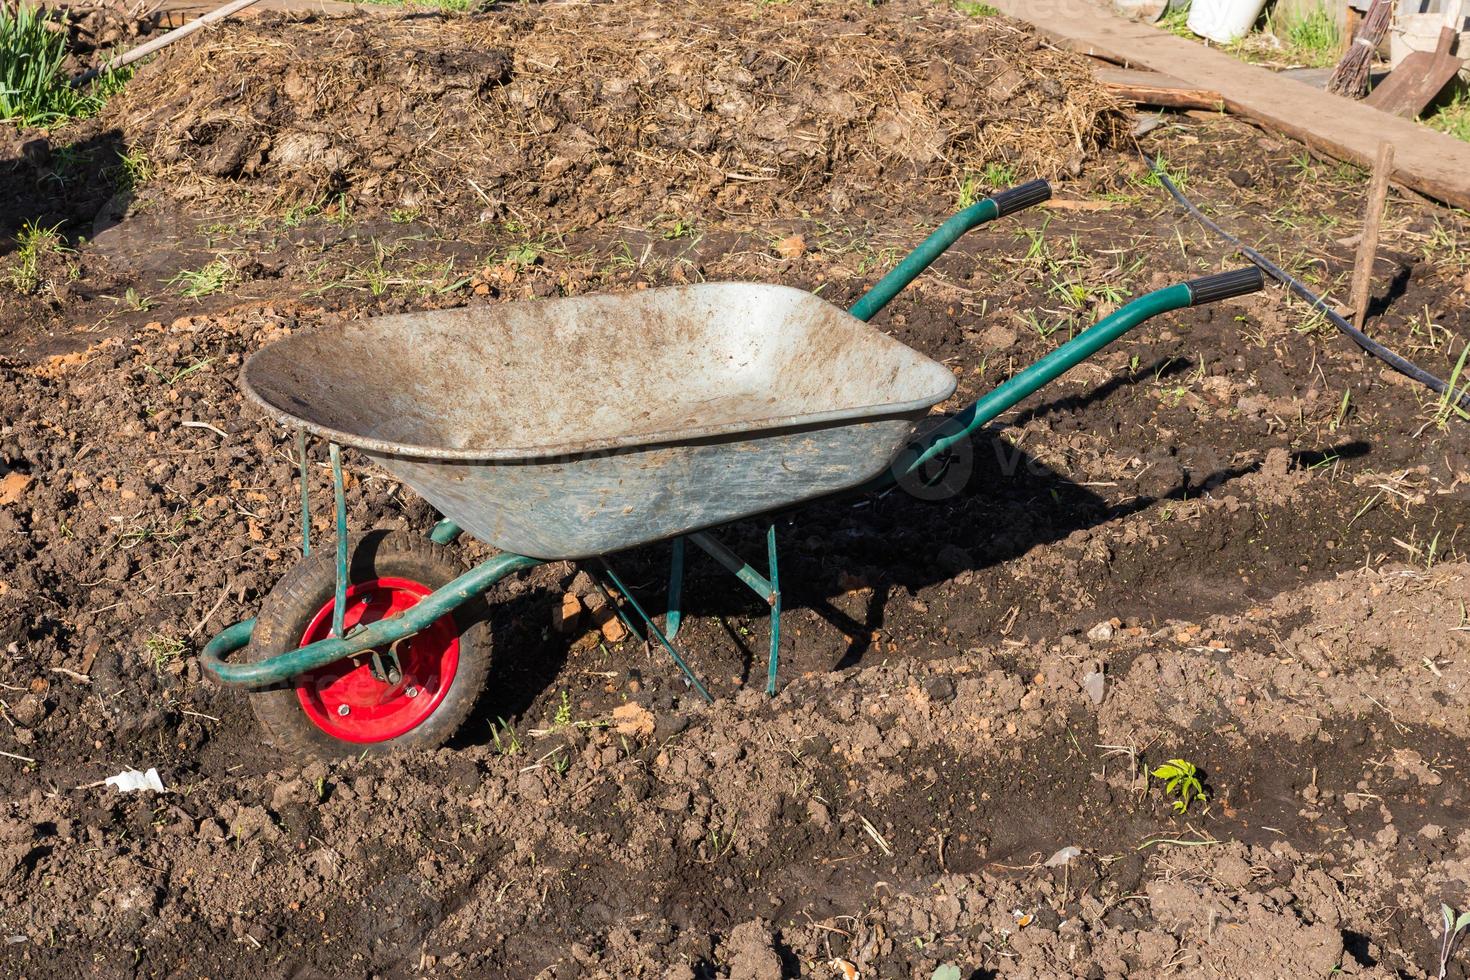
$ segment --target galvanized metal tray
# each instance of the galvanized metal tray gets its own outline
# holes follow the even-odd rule
[[[260,350],[244,367],[246,394],[277,419],[364,451],[466,530],[503,549],[543,559],[587,557],[697,530],[865,483],[882,472],[911,436],[915,422],[955,390],[951,371],[811,293],[782,286],[718,283],[374,318],[299,334]]]

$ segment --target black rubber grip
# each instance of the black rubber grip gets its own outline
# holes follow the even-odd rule
[[[1185,283],[1191,294],[1191,306],[1197,306],[1259,291],[1264,288],[1264,277],[1259,267],[1252,266],[1191,280]]]
[[[1052,195],[1052,189],[1048,181],[1039,179],[998,192],[990,197],[997,207],[998,212],[997,217],[1001,217],[1033,206],[1049,200]]]

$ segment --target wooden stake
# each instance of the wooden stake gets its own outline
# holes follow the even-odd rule
[[[1388,187],[1393,168],[1394,149],[1392,144],[1386,141],[1379,145],[1365,208],[1362,232],[1356,256],[1351,286],[1351,302],[1354,326],[1362,329],[1369,301],[1373,270]]]

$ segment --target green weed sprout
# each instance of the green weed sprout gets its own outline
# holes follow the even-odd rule
[[[1439,969],[1439,980],[1445,980],[1448,968],[1449,959],[1453,953],[1464,930],[1470,926],[1470,911],[1460,913],[1458,917],[1448,904],[1442,903],[1441,908],[1443,923]]]
[[[1165,796],[1178,796],[1171,804],[1177,813],[1185,813],[1191,802],[1196,801],[1203,804],[1208,800],[1197,774],[1197,767],[1192,763],[1183,759],[1172,759],[1151,771],[1150,775],[1165,782]]]

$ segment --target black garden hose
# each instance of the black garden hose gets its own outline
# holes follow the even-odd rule
[[[1237,249],[1239,253],[1311,305],[1364,350],[1383,361],[1400,373],[1442,395],[1448,391],[1460,407],[1470,409],[1470,391],[1462,387],[1457,398],[1448,383],[1412,363],[1375,341],[1333,310],[1304,284],[1257,251],[1246,245],[1200,211],[1179,189],[1153,158],[1145,157],[1151,169],[1171,196],[1197,220]]]

